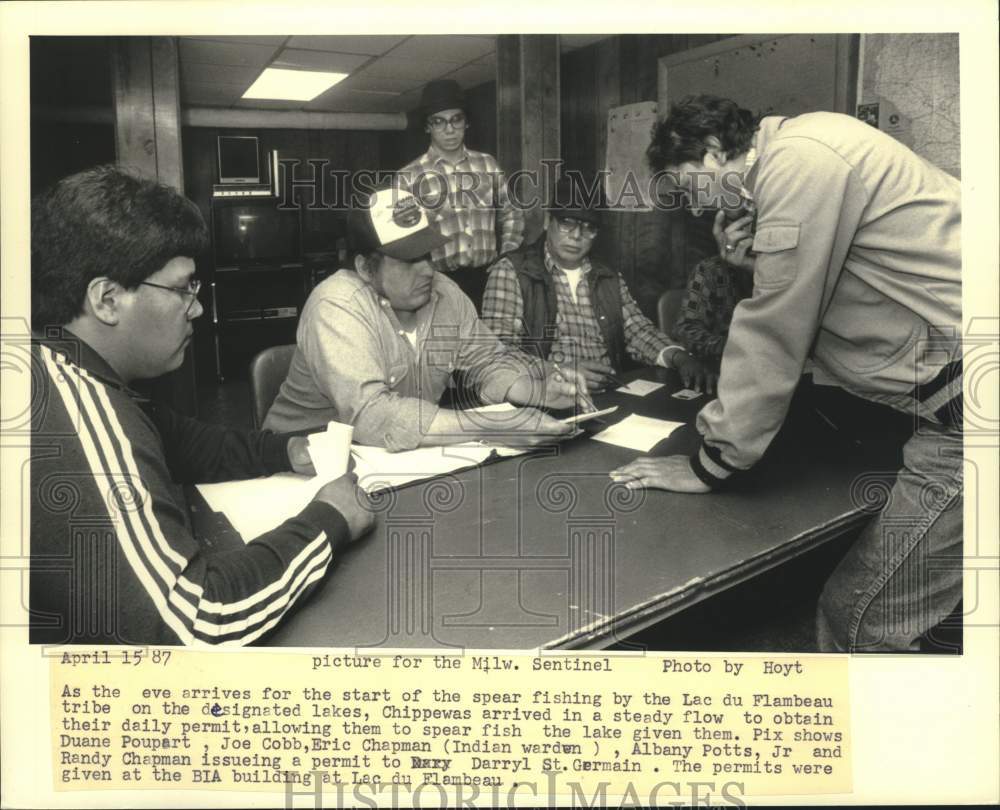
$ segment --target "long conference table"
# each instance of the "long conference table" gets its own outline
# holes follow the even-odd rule
[[[873,515],[872,470],[895,470],[896,460],[812,430],[789,428],[751,475],[723,492],[695,496],[657,490],[631,491],[609,479],[608,472],[640,455],[638,451],[594,441],[585,434],[557,445],[384,492],[374,499],[379,518],[372,532],[343,553],[307,600],[263,642],[269,645],[464,649],[603,649],[680,611],[851,531]],[[699,442],[692,423],[707,397],[686,401],[670,397],[681,386],[674,371],[647,369],[626,376],[665,383],[664,387],[643,397],[609,391],[594,398],[599,407],[618,406],[608,423],[632,413],[687,423],[653,448],[650,454],[691,453]],[[195,531],[212,533],[215,546],[241,542],[224,517],[195,502]]]

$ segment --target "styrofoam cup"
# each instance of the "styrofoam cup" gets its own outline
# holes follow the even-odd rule
[[[352,425],[330,421],[326,431],[308,435],[308,449],[318,476],[324,480],[332,480],[345,474],[348,470],[353,430]]]

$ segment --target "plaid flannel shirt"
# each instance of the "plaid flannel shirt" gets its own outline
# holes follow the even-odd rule
[[[673,335],[693,355],[708,359],[719,359],[723,353],[733,313],[737,304],[752,293],[753,282],[751,273],[737,268],[730,268],[718,255],[701,260],[696,266],[689,280]]]
[[[522,244],[525,223],[523,212],[513,205],[507,192],[505,177],[495,158],[489,154],[465,149],[463,158],[454,165],[444,159],[433,146],[426,153],[400,170],[398,174],[400,187],[415,194],[428,210],[430,218],[450,241],[430,254],[437,270],[446,272],[465,267],[483,267],[494,261],[498,254],[514,250]],[[497,244],[496,224],[500,220],[499,252]]]
[[[585,279],[591,268],[589,259],[584,259],[575,303],[566,276],[554,263],[546,244],[544,256],[546,268],[554,277],[557,300],[556,336],[552,344],[549,357],[556,362],[570,362],[576,360],[589,360],[611,364],[592,305],[589,285]],[[505,342],[512,343],[527,334],[523,321],[523,301],[516,271],[508,258],[501,258],[491,269],[483,301],[483,321]],[[633,359],[643,364],[664,365],[663,351],[675,346],[641,311],[631,295],[623,278],[619,276],[626,350]]]

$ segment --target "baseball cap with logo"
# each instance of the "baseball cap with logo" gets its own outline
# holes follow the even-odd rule
[[[349,244],[356,253],[367,254],[375,250],[401,261],[414,261],[449,241],[429,220],[426,212],[415,196],[394,186],[374,190],[359,206],[354,207],[349,211],[347,223]]]

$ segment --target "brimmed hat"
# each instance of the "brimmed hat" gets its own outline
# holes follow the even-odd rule
[[[431,81],[423,89],[421,99],[421,111],[425,118],[443,110],[452,109],[465,109],[465,100],[464,93],[456,81],[445,79]]]
[[[411,193],[389,185],[374,191],[349,211],[347,221],[348,238],[351,249],[356,253],[367,254],[375,250],[401,261],[414,261],[449,241],[429,220],[425,210]]]
[[[550,204],[544,209],[554,216],[574,218],[600,225],[600,210],[603,206],[604,202],[603,190],[600,185],[594,186],[588,186],[579,178],[564,176],[557,181]]]

